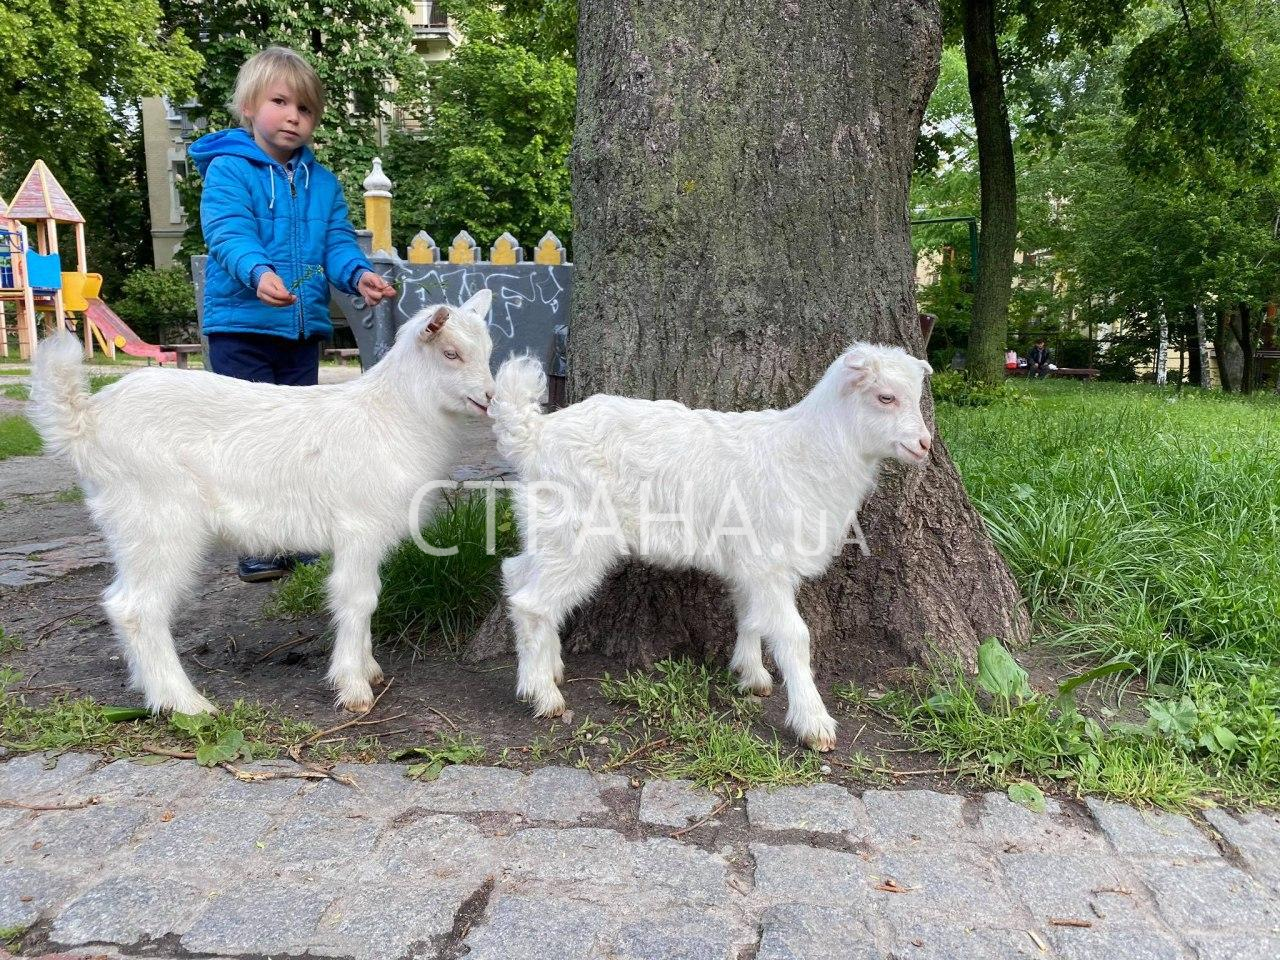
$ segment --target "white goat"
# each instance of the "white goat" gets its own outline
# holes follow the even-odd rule
[[[207,551],[218,541],[259,556],[285,551],[334,553],[328,593],[336,631],[329,676],[340,705],[354,712],[368,708],[382,672],[372,653],[370,622],[380,589],[379,566],[386,553],[409,533],[411,505],[425,483],[446,478],[461,416],[485,414],[494,387],[489,367],[492,345],[486,321],[492,295],[484,289],[460,307],[430,306],[401,327],[387,356],[358,379],[338,385],[296,387],[248,382],[203,372],[156,369],[137,371],[91,397],[87,388],[78,341],[67,333],[42,342],[36,352],[31,415],[50,452],[68,457],[80,475],[90,510],[112,549],[118,575],[104,594],[104,605],[123,647],[134,687],[142,690],[148,708],[196,714],[214,709],[190,682],[177,657],[169,621],[198,574]]]
[[[492,409],[499,450],[517,467],[526,492],[515,501],[525,551],[502,564],[519,658],[517,694],[541,716],[559,716],[566,704],[557,684],[564,679],[558,632],[564,617],[595,590],[611,567],[623,556],[637,556],[663,567],[696,567],[726,579],[735,602],[739,633],[731,662],[743,689],[768,696],[773,682],[762,661],[761,636],[766,636],[789,695],[787,723],[805,744],[820,751],[834,748],[836,727],[816,687],[810,664],[809,631],[794,603],[800,580],[819,575],[842,548],[857,510],[873,487],[879,462],[890,457],[914,466],[926,462],[932,439],[919,410],[924,377],[932,368],[899,348],[859,343],[839,357],[804,399],[789,409],[739,413],[692,410],[679,403],[598,395],[549,415],[539,411],[546,384],[540,365],[528,356],[507,361],[498,372]]]

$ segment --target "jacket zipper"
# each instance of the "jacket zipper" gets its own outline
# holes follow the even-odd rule
[[[303,270],[298,252],[296,199],[297,194],[294,177],[286,173],[286,178],[289,182],[290,194],[290,210],[291,214],[290,231],[291,247],[293,252],[294,270],[295,279],[303,277]],[[298,325],[298,336],[299,340],[305,339],[304,292],[304,283],[298,283],[298,298],[296,306]]]

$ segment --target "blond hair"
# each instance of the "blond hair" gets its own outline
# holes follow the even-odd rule
[[[323,86],[315,70],[300,54],[286,47],[272,46],[256,54],[243,64],[238,74],[232,106],[244,129],[251,128],[251,122],[244,112],[256,110],[272,84],[282,83],[300,103],[309,108],[318,121],[324,109],[325,99]]]

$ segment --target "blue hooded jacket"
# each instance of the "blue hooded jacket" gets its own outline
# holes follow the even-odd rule
[[[260,333],[292,339],[331,335],[328,283],[348,294],[356,294],[355,283],[371,265],[358,246],[339,182],[329,170],[317,163],[311,149],[305,146],[294,156],[292,183],[284,166],[266,155],[246,129],[234,129],[207,134],[193,143],[188,151],[204,181],[200,213],[203,233],[210,255],[205,274],[203,332],[208,333]],[[257,283],[266,271],[275,271],[298,300],[288,307],[272,307],[256,298]]]

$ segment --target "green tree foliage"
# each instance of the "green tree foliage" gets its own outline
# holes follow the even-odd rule
[[[143,96],[165,93],[187,97],[201,62],[182,32],[166,27],[157,0],[95,0],[91,3],[56,3],[51,0],[26,0],[18,4],[0,4],[0,179],[0,194],[9,199],[35,159],[44,159],[85,216],[90,268],[103,274],[107,296],[117,289],[127,273],[149,258],[149,224],[146,207],[138,103]]]
[[[568,245],[571,229],[568,158],[572,140],[576,74],[573,62],[577,7],[565,0],[542,3],[520,0],[500,8],[475,0],[466,0],[449,8],[467,40],[449,60],[430,66],[430,111],[420,127],[395,134],[386,152],[386,168],[396,184],[395,240],[401,246],[421,228],[429,231],[443,244],[464,228],[484,245],[508,230],[528,247],[550,229]]]
[[[145,340],[158,343],[186,342],[195,336],[196,314],[193,284],[183,267],[173,267],[159,270],[145,267],[130,274],[123,284],[122,297],[115,305],[116,312]]]
[[[194,88],[195,105],[189,113],[198,123],[214,129],[241,124],[229,107],[238,71],[248,57],[274,43],[294,48],[312,63],[326,88],[328,107],[314,137],[318,158],[336,172],[343,185],[354,216],[359,217],[360,185],[387,129],[404,117],[412,117],[424,111],[426,66],[413,47],[413,34],[405,16],[411,5],[407,0],[246,0],[234,3],[210,3],[206,0],[164,0],[167,24],[184,30],[206,62]],[[191,212],[199,208],[199,177],[192,168],[182,189],[183,206]],[[195,224],[182,245],[187,255],[204,249]]]

